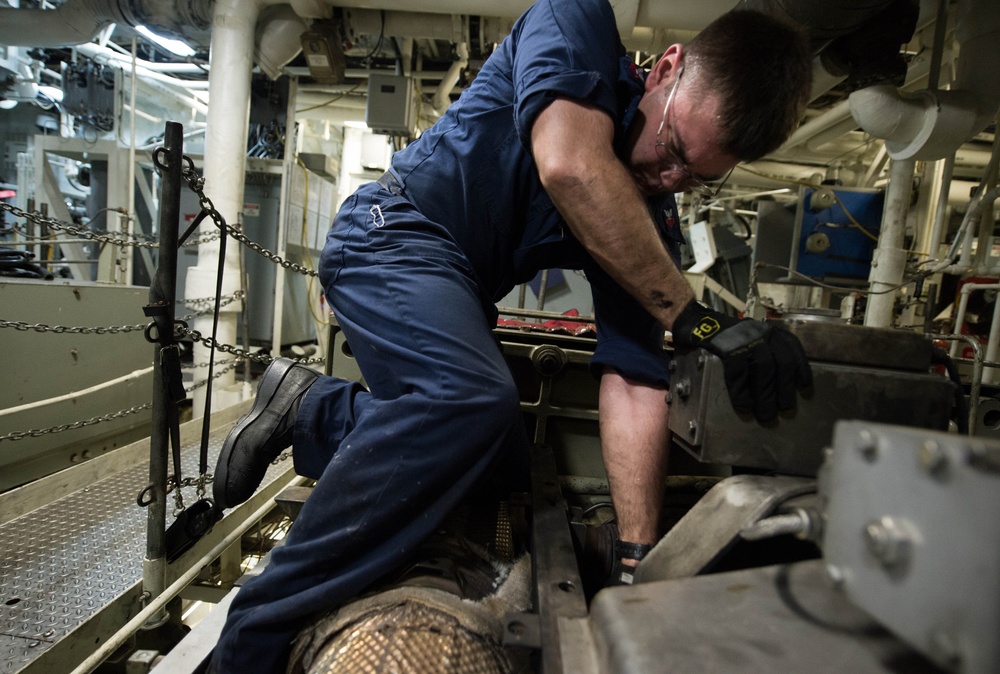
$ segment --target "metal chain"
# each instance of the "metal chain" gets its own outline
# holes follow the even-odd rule
[[[203,336],[200,332],[178,325],[175,329],[178,334],[201,343],[210,348],[214,348],[222,352],[264,364],[270,363],[275,358],[269,354],[259,353],[252,353],[231,345],[218,342],[210,337]],[[307,359],[293,359],[298,363],[304,365],[325,363],[325,358],[311,358]]]
[[[195,305],[200,304],[213,303],[217,299],[213,296],[208,297],[194,298],[186,298],[182,300],[177,300],[177,303],[187,305]],[[245,291],[239,290],[231,294],[221,296],[220,303],[224,306],[238,299],[242,299]]]
[[[13,328],[19,331],[53,332],[59,334],[115,334],[142,331],[146,328],[145,324],[103,327],[64,326],[60,325],[52,326],[44,324],[32,324],[22,321],[8,321],[0,319],[0,328]],[[178,318],[179,322],[214,313],[214,306],[201,311]],[[238,291],[220,301],[220,307],[231,303],[242,298],[242,291]],[[208,301],[214,301],[214,298],[208,298],[197,302]]]
[[[319,272],[281,257],[275,253],[254,242],[237,229],[227,224],[223,216],[216,210],[212,201],[204,192],[204,178],[198,175],[194,169],[193,161],[184,154],[183,159],[185,163],[182,169],[182,176],[186,181],[190,189],[197,195],[201,209],[208,214],[219,229],[260,255],[284,268],[309,276],[317,277]]]
[[[81,428],[103,422],[125,417],[151,408],[152,402],[81,421],[64,424],[42,429],[33,429],[26,431],[16,431],[0,436],[0,442],[7,440],[15,441],[28,437],[38,437],[48,434],[56,433]],[[236,359],[232,365],[214,374],[213,379],[223,376],[237,365],[240,359]],[[208,380],[206,379],[185,388],[188,393],[206,385]]]
[[[112,234],[102,235],[69,223],[65,223],[53,218],[47,217],[38,212],[28,212],[10,204],[0,201],[0,210],[5,210],[17,217],[24,218],[40,225],[44,225],[52,229],[65,232],[71,235],[120,246],[133,246],[143,248],[158,248],[159,244],[155,242],[123,238]],[[119,212],[127,213],[118,209],[110,209]],[[54,243],[58,243],[57,239]]]
[[[63,431],[81,428],[103,422],[125,417],[153,407],[151,402],[145,404],[103,415],[89,419],[42,429],[34,429],[22,432],[13,432],[0,436],[0,441],[9,440],[18,440],[28,437],[39,437],[47,434],[63,432]]]
[[[146,324],[105,327],[82,327],[76,326],[72,327],[59,325],[53,326],[42,324],[31,324],[21,321],[12,321],[0,320],[0,328],[13,328],[20,331],[53,332],[59,334],[118,334],[145,330]]]

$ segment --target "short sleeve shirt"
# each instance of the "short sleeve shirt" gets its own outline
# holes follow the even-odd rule
[[[612,9],[606,0],[541,0],[524,13],[463,94],[431,128],[393,158],[391,170],[404,187],[406,196],[424,216],[445,226],[468,257],[482,290],[496,301],[544,268],[583,269],[591,283],[598,326],[598,341],[592,364],[596,372],[606,365],[635,380],[664,385],[669,382],[668,361],[662,349],[663,329],[639,304],[601,270],[579,242],[575,240],[543,188],[530,149],[531,127],[540,112],[557,97],[585,101],[607,112],[616,123],[616,148],[620,148],[642,92],[644,77],[627,56],[619,38]],[[653,219],[676,261],[682,241],[673,198],[668,195],[649,204]]]

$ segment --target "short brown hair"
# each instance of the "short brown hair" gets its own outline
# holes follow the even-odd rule
[[[811,52],[805,32],[785,22],[753,10],[733,10],[718,18],[691,40],[685,49],[685,68],[695,71],[696,88],[719,95],[720,127],[722,131],[721,146],[727,152],[743,161],[753,161],[778,148],[798,125],[808,99],[811,85]]]

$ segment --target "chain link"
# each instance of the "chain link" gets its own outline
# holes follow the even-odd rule
[[[251,353],[237,347],[219,342],[208,336],[204,336],[198,331],[178,325],[175,331],[182,336],[187,337],[208,347],[245,359],[264,364],[270,363],[275,358],[269,354],[259,353]],[[307,359],[293,359],[298,363],[304,365],[325,363],[325,358],[311,358]]]
[[[159,243],[139,240],[135,238],[126,239],[109,233],[105,235],[99,234],[69,223],[65,223],[53,218],[47,217],[38,212],[28,212],[10,204],[0,201],[0,210],[5,210],[17,217],[24,218],[40,225],[44,225],[54,230],[63,231],[71,235],[120,246],[133,246],[143,248],[159,248]],[[113,211],[128,215],[123,209],[108,209]],[[57,239],[54,243],[58,243]]]
[[[8,321],[0,319],[0,328],[12,328],[19,331],[33,331],[42,333],[49,332],[60,334],[116,334],[142,331],[146,328],[145,324],[103,327],[64,326],[60,325],[32,324],[22,321]],[[214,307],[210,307],[204,310],[178,318],[179,321],[185,321],[205,315],[214,314]],[[220,307],[232,303],[242,297],[242,290],[228,296],[220,302]],[[214,298],[208,298],[197,302],[214,301]]]
[[[0,436],[0,442],[7,440],[14,441],[23,439],[27,437],[38,437],[48,434],[57,433],[69,430],[73,430],[124,417],[152,408],[152,402],[81,421],[64,424],[42,429],[33,429],[26,431],[16,431]],[[232,370],[241,360],[236,358],[232,365],[217,372],[213,375],[213,379],[217,379]],[[190,393],[206,385],[208,378],[185,388],[186,392]]]
[[[126,333],[145,330],[146,325],[144,324],[104,327],[96,327],[64,326],[60,325],[52,326],[41,324],[31,324],[21,321],[12,321],[0,320],[0,328],[13,328],[19,331],[53,332],[59,334],[113,334]]]
[[[85,420],[55,426],[43,429],[33,429],[22,432],[13,432],[0,436],[0,441],[9,440],[18,440],[28,437],[37,437],[85,427],[131,415],[152,407],[152,402]]]
[[[185,163],[182,169],[182,175],[191,190],[197,195],[201,209],[210,217],[219,229],[260,255],[284,268],[309,276],[317,277],[318,273],[314,270],[285,259],[250,239],[237,229],[227,224],[223,216],[218,212],[210,198],[204,192],[204,178],[198,175],[194,168],[193,162],[186,154],[183,158]]]

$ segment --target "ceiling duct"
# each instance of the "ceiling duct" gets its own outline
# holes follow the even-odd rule
[[[133,27],[141,25],[190,39],[192,30],[208,31],[211,25],[212,0],[134,0],[130,2],[119,2],[115,0],[69,0],[56,8],[49,10],[26,8],[0,8],[0,44],[8,46],[39,47],[53,47],[83,44],[92,40],[105,28],[113,23],[122,23]]]

